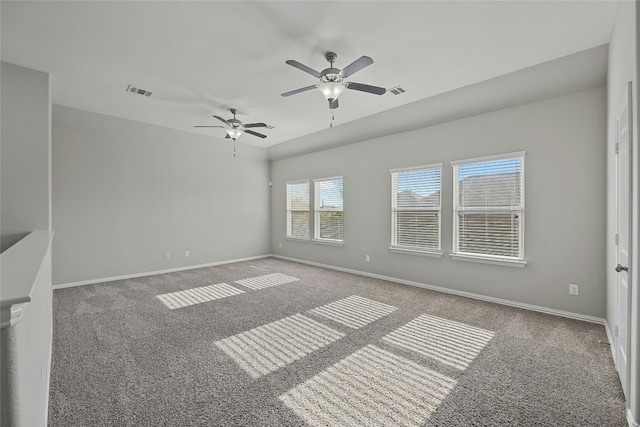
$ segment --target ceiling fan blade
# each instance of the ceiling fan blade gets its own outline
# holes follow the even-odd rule
[[[231,126],[228,121],[218,116],[214,115],[213,116],[213,117],[221,121],[227,125],[228,127],[232,127]]]
[[[211,126],[201,125],[197,125],[193,127],[198,128],[223,128],[223,126]]]
[[[285,61],[287,64],[299,69],[317,78],[321,78],[321,74],[317,71],[297,61],[293,60],[289,60]]]
[[[264,123],[252,123],[248,124],[244,124],[243,127],[246,128],[264,127],[266,127],[268,126]]]
[[[373,63],[373,59],[367,56],[363,56],[358,59],[352,63],[341,70],[340,73],[343,77],[348,77],[353,74],[368,66]]]
[[[339,107],[338,99],[336,99],[332,101],[329,101],[329,109],[335,109]]]
[[[299,93],[311,90],[316,88],[318,86],[314,85],[310,85],[312,86],[309,86],[301,88],[287,92],[281,94],[281,96],[286,97]]]
[[[245,129],[245,131],[243,132],[262,138],[266,138],[266,135],[253,131]]]
[[[364,84],[352,82],[346,83],[346,88],[354,90],[361,91],[378,95],[383,95],[386,91],[386,89],[381,87]]]

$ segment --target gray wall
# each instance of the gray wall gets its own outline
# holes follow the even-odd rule
[[[615,153],[616,131],[616,112],[627,83],[631,80],[633,87],[631,95],[633,104],[632,143],[632,151],[634,158],[634,198],[635,216],[632,220],[633,235],[632,248],[631,283],[633,303],[631,313],[631,336],[629,366],[631,382],[627,402],[637,423],[640,420],[640,333],[638,312],[640,305],[638,275],[633,272],[640,272],[638,261],[638,187],[640,183],[638,179],[638,94],[638,57],[637,50],[640,46],[637,42],[637,15],[640,11],[636,2],[620,1],[617,8],[609,49],[609,61],[607,79],[608,128],[607,133],[607,233],[606,244],[607,322],[612,334],[617,323],[617,274],[614,270],[617,260],[617,249],[614,238],[617,226],[616,179],[616,157]]]
[[[233,158],[233,147],[231,142],[54,105],[53,112],[53,221],[56,232],[53,255],[53,284],[63,284],[142,273],[269,254],[269,168],[265,149],[241,144],[239,139],[237,157]],[[190,258],[183,256],[186,250],[190,251]],[[172,258],[165,259],[167,251]]]
[[[476,116],[418,130],[272,162],[272,252],[280,255],[473,293],[601,318],[605,316],[605,141],[606,93],[604,87]],[[525,256],[528,264],[524,269],[451,260],[448,255],[452,247],[452,173],[449,161],[517,151],[526,150],[525,171],[526,214],[525,219]],[[443,161],[442,237],[444,256],[438,259],[389,252],[391,231],[390,208],[391,191],[389,169]],[[341,247],[285,240],[285,181],[328,177],[344,174],[345,244]],[[568,295],[568,283],[580,284],[580,297]],[[371,255],[371,262],[365,262],[365,254]]]
[[[49,74],[2,62],[1,67],[1,82],[2,92],[1,101],[2,121],[1,132],[2,150],[0,170],[1,213],[0,217],[1,251],[5,250],[29,232],[36,230],[50,230],[50,187],[51,109],[49,79]]]

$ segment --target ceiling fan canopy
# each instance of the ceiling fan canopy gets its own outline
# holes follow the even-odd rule
[[[245,133],[261,138],[267,138],[264,134],[250,130],[249,128],[267,127],[266,123],[251,123],[245,124],[235,117],[240,112],[236,109],[231,107],[230,112],[233,114],[233,118],[229,119],[225,119],[214,114],[213,117],[224,123],[226,126],[199,125],[193,126],[197,128],[224,128],[227,134],[225,138],[236,140]]]
[[[352,82],[343,81],[344,79],[372,64],[374,60],[367,56],[363,56],[342,69],[334,68],[333,64],[337,58],[337,54],[333,52],[325,52],[325,58],[332,66],[319,72],[295,60],[287,60],[286,63],[319,79],[320,83],[293,90],[288,92],[282,93],[281,96],[286,97],[299,93],[314,89],[318,89],[329,103],[329,109],[339,108],[338,99],[347,89],[355,90],[380,95],[385,93],[386,89],[381,87]]]

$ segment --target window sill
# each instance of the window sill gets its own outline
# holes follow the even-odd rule
[[[304,238],[288,236],[285,236],[285,240],[303,242],[310,242],[310,238]]]
[[[519,268],[523,268],[527,265],[527,261],[521,260],[504,259],[498,258],[478,256],[475,255],[461,254],[454,253],[449,255],[453,260],[460,261],[474,262],[481,263],[497,265]]]
[[[441,258],[443,254],[442,252],[430,251],[425,251],[403,248],[399,247],[395,247],[391,246],[393,247],[389,247],[390,252],[404,254],[419,256],[438,258]]]
[[[312,241],[315,243],[328,245],[335,246],[340,246],[340,247],[344,246],[344,241],[335,240],[323,239],[313,239]]]

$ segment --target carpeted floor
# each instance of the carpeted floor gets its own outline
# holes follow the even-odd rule
[[[54,331],[49,426],[466,426],[625,426],[624,401],[610,353],[602,326],[270,258],[155,276],[58,290],[54,291]]]

